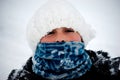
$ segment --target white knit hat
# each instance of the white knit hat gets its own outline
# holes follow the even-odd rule
[[[87,45],[90,40],[94,38],[95,34],[95,32],[91,27],[90,25],[86,23],[82,16],[80,14],[71,4],[64,0],[49,0],[47,3],[40,7],[33,17],[32,18],[28,24],[27,29],[27,36],[28,42],[33,51],[35,51],[37,44],[43,36],[47,34],[47,32],[48,32],[56,28],[63,27],[68,27],[74,29],[74,30],[79,32],[81,35],[85,44],[85,46]]]

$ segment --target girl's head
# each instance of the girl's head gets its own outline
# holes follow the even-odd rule
[[[27,31],[27,36],[28,42],[33,51],[35,51],[36,47],[38,42],[45,42],[68,41],[77,41],[84,42],[86,46],[90,40],[92,40],[95,34],[94,35],[94,31],[89,24],[88,25],[80,14],[71,4],[64,0],[48,0],[48,2],[46,3],[38,9],[38,11],[34,14],[32,18],[28,24]]]

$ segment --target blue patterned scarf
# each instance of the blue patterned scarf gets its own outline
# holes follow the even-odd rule
[[[88,71],[89,71],[92,65],[92,64],[91,60],[89,56],[84,49],[84,43],[79,42],[75,42],[71,41],[72,42],[61,42],[45,43],[38,43],[38,45],[37,45],[35,53],[32,58],[33,63],[32,68],[32,69],[34,73],[43,77],[47,79],[55,80],[66,79],[64,80],[69,79],[77,78],[83,75]]]

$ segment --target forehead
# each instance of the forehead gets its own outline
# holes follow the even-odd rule
[[[56,28],[51,31],[61,30],[65,30],[68,29],[75,30],[73,28],[67,27],[59,27],[61,28]]]

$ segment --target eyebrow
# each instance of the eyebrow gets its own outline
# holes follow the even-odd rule
[[[72,29],[73,31],[73,29],[69,27],[70,28],[64,27],[62,28],[65,29]]]
[[[72,29],[73,31],[74,29],[71,28],[67,28],[67,27],[62,27],[62,29]],[[56,29],[54,29],[52,31],[56,30]],[[58,28],[57,29],[58,29]]]

